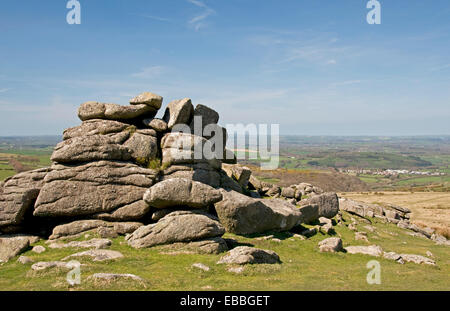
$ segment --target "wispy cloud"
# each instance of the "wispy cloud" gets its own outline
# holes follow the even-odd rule
[[[167,68],[163,66],[153,66],[149,67],[145,67],[143,68],[138,72],[133,73],[132,72],[131,77],[138,78],[151,78],[159,76],[168,70],[167,69]]]
[[[2,88],[4,89],[0,89],[0,93],[2,93],[6,92],[10,90],[9,88]]]
[[[203,11],[188,21],[188,24],[192,27],[197,31],[206,26],[205,19],[211,15],[216,13],[215,10],[206,5],[205,3],[197,0],[188,0],[188,2],[198,7],[203,9]]]
[[[331,86],[335,86],[333,87],[339,86],[343,86],[350,85],[359,84],[363,81],[359,80],[347,80],[349,81],[344,81],[332,83]]]
[[[168,18],[158,16],[143,14],[134,14],[134,15],[142,17],[149,19],[150,19],[163,22],[172,22],[174,21]]]

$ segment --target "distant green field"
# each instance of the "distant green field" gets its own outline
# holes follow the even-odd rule
[[[0,150],[0,181],[5,179],[18,173],[10,162],[12,159],[18,162],[26,169],[35,169],[43,167],[50,166],[51,162],[50,157],[52,152],[51,148],[40,149],[39,147],[35,149],[16,149]]]

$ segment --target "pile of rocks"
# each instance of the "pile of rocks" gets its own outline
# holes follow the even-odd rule
[[[450,245],[450,242],[443,236],[439,234],[432,228],[426,227],[422,228],[410,222],[410,215],[411,211],[407,208],[395,205],[389,205],[383,206],[376,204],[371,204],[346,198],[340,198],[339,203],[340,209],[363,218],[373,218],[375,217],[383,221],[393,223],[401,228],[413,231],[412,235],[434,240],[437,244]]]
[[[163,97],[147,92],[130,100],[130,105],[124,106],[109,103],[91,102],[83,103],[77,112],[82,125],[64,130],[63,141],[56,146],[51,157],[52,167],[22,173],[6,180],[0,187],[0,233],[33,233],[53,240],[76,236],[95,229],[103,238],[125,235],[129,245],[138,248],[169,244],[177,245],[200,252],[217,253],[228,249],[227,243],[221,237],[226,231],[241,234],[260,233],[266,231],[287,231],[300,224],[316,220],[320,217],[333,217],[340,210],[336,194],[322,194],[320,189],[304,183],[282,189],[260,181],[253,176],[250,169],[237,165],[234,153],[225,148],[227,137],[226,129],[218,125],[219,114],[209,107],[202,105],[193,106],[189,98],[169,102],[161,119],[155,117],[162,105]],[[276,198],[264,199],[260,196],[271,196]],[[300,201],[307,194],[309,199]],[[286,198],[295,199],[289,203]]]

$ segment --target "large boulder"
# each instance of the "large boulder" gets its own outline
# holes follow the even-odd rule
[[[72,138],[79,137],[97,135],[103,135],[119,133],[128,129],[132,128],[129,124],[117,121],[111,120],[92,119],[85,121],[79,126],[74,127],[64,130],[63,135],[63,140],[67,140]]]
[[[248,234],[259,233],[267,231],[288,231],[298,224],[302,218],[301,212],[293,205],[281,199],[257,199],[248,197],[235,191],[222,191],[223,196],[223,200],[215,204],[215,208],[221,223],[222,223],[228,232],[239,234]]]
[[[163,119],[167,124],[169,129],[172,129],[175,125],[180,124],[184,124],[189,125],[193,115],[194,109],[191,101],[188,97],[180,100],[176,100],[169,103],[166,109],[164,114]]]
[[[18,174],[6,180],[0,192],[0,228],[6,226],[16,226],[21,224],[27,211],[33,208],[36,199],[44,183],[44,179],[50,168],[44,168]]]
[[[149,118],[155,116],[158,110],[154,107],[150,105],[144,104],[139,104],[126,106],[122,106],[117,104],[107,103],[101,103],[93,101],[83,103],[78,110],[78,114],[79,118],[83,121],[93,119],[99,119],[122,120],[133,119],[139,117],[145,117]]]
[[[102,160],[111,160],[126,161],[131,159],[132,157],[130,150],[126,147],[121,145],[130,137],[130,132],[122,132],[117,134],[82,136],[74,137],[57,144],[51,157],[52,161],[60,163],[78,163]]]
[[[332,218],[338,213],[339,209],[339,200],[336,194],[337,193],[330,192],[317,195],[311,197],[300,201],[301,206],[310,205],[318,205],[318,216],[321,217]]]
[[[217,190],[208,185],[188,179],[182,178],[172,178],[159,182],[147,190],[144,195],[144,201],[150,206],[157,208],[164,208],[178,206],[187,206],[193,208],[201,208],[206,207],[219,201],[222,199],[222,195],[219,190]]]
[[[249,264],[272,264],[281,263],[279,256],[275,252],[270,250],[266,250],[244,246],[239,246],[231,250],[218,261],[217,264],[236,264],[240,265]]]
[[[33,236],[25,235],[7,235],[3,236],[0,236],[0,262],[8,262],[12,258],[18,255],[28,249],[31,243],[38,242],[39,238]]]
[[[129,245],[135,248],[141,248],[150,247],[158,245],[170,244],[180,242],[189,242],[202,240],[222,236],[225,230],[215,217],[200,211],[175,211],[165,216],[156,223],[145,226],[139,228],[129,236],[127,238]]]
[[[34,215],[39,216],[56,217],[60,216],[69,217],[78,216],[119,212],[121,220],[132,220],[144,216],[149,209],[142,202],[142,197],[146,190],[154,184],[157,174],[155,170],[143,168],[130,163],[106,161],[98,161],[76,166],[57,164],[52,165],[51,170],[46,176],[44,185],[36,201]]]
[[[142,122],[144,125],[149,127],[158,132],[163,132],[167,131],[167,124],[164,120],[156,118],[150,118],[148,119],[144,119]]]

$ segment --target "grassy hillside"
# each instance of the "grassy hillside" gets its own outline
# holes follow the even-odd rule
[[[437,267],[407,263],[403,265],[389,260],[362,255],[319,253],[317,242],[327,237],[320,233],[304,241],[297,238],[291,238],[285,234],[275,234],[282,242],[258,240],[254,238],[226,234],[226,238],[233,238],[243,244],[273,250],[278,253],[283,263],[275,265],[257,265],[247,266],[242,274],[229,273],[225,266],[215,264],[222,255],[199,255],[187,254],[169,255],[160,253],[161,247],[137,250],[127,246],[122,238],[114,239],[111,249],[117,250],[123,253],[125,258],[106,263],[94,262],[88,259],[82,259],[81,276],[81,284],[70,289],[65,279],[67,271],[57,269],[39,272],[31,272],[29,264],[23,265],[13,260],[0,266],[0,290],[192,290],[383,290],[449,290],[450,278],[450,247],[436,245],[430,240],[409,236],[406,231],[391,224],[377,223],[372,224],[376,227],[376,232],[372,233],[366,230],[363,223],[358,225],[358,230],[368,232],[369,241],[380,246],[386,251],[424,255],[428,251],[432,252],[437,263]],[[106,283],[88,280],[89,275],[100,272],[113,273],[133,273],[145,279],[143,283],[132,281],[122,281]],[[58,260],[80,250],[70,249],[48,250],[40,255],[29,251],[24,254],[38,261]],[[369,285],[366,281],[367,269],[365,264],[374,258],[381,263],[381,285]],[[354,232],[343,226],[336,226],[337,235],[343,238],[344,245],[362,245],[366,242],[354,241]],[[193,268],[192,264],[198,262],[205,264],[212,269],[207,272]],[[344,212],[344,219],[350,221],[350,216]],[[47,246],[42,240],[39,245]]]

